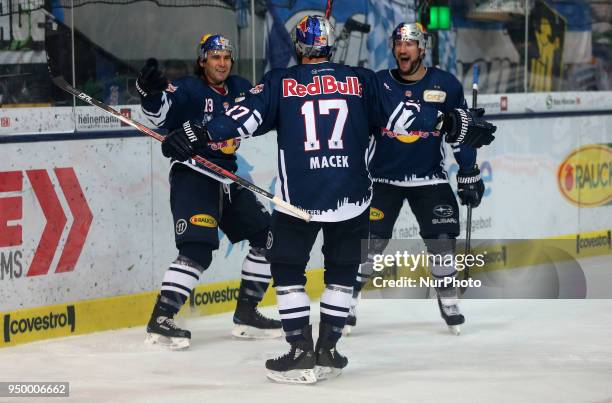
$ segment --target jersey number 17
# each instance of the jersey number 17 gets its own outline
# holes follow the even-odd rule
[[[306,140],[304,143],[305,151],[314,151],[320,149],[320,145],[319,138],[316,127],[317,116],[315,114],[314,102],[318,102],[319,115],[329,115],[331,110],[336,110],[338,111],[331,135],[328,141],[328,149],[343,149],[343,142],[342,138],[346,121],[348,116],[348,108],[346,100],[342,99],[326,99],[316,101],[306,101],[301,108],[301,112],[304,117],[306,136]]]

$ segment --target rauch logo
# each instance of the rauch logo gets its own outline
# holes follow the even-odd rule
[[[594,207],[606,205],[612,203],[612,147],[606,144],[600,145],[595,144],[582,147],[571,153],[560,165],[558,171],[558,186],[563,196],[570,202],[580,207]]]

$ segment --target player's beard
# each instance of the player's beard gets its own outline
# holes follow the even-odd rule
[[[403,61],[397,57],[396,62],[399,71],[401,75],[406,76],[410,76],[416,73],[420,67],[422,63],[422,58],[418,57],[415,61],[411,58],[407,61]]]

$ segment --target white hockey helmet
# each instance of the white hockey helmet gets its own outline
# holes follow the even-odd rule
[[[390,46],[393,50],[396,41],[408,41],[413,40],[418,42],[418,47],[422,49],[426,49],[431,47],[431,37],[420,23],[401,23],[394,29],[390,39]]]

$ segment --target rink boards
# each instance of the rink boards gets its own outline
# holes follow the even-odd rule
[[[176,256],[173,238],[174,227],[169,209],[168,161],[161,155],[158,145],[89,108],[79,107],[75,120],[71,108],[3,109],[0,114],[2,141],[0,148],[0,304],[3,334],[0,347],[49,337],[140,325],[145,322],[166,267]],[[479,152],[478,160],[487,189],[482,205],[473,211],[473,238],[540,238],[588,234],[599,237],[609,233],[612,220],[612,132],[612,117],[607,110],[595,115],[588,111],[612,106],[612,97],[607,93],[565,93],[555,94],[481,96],[480,100],[500,128],[494,145]],[[197,315],[233,310],[232,294],[237,287],[242,260],[249,247],[244,243],[231,246],[223,235],[211,267],[201,277],[199,305],[194,304]],[[245,140],[240,149],[240,173],[263,188],[274,188],[276,154],[274,133],[259,138]],[[406,207],[394,230],[394,238],[418,238],[418,227]],[[308,264],[311,269],[321,268],[320,238]],[[446,157],[453,187],[457,168],[451,154]],[[321,291],[320,281],[310,281],[312,296],[316,299]],[[118,108],[141,120],[137,107]],[[59,134],[71,141],[41,141]],[[30,137],[13,137],[14,133],[31,133]],[[462,228],[466,209],[460,208]],[[310,273],[320,278],[321,269]],[[571,111],[571,116],[556,115]],[[76,125],[79,134],[71,133]],[[265,302],[274,303],[270,295]]]

